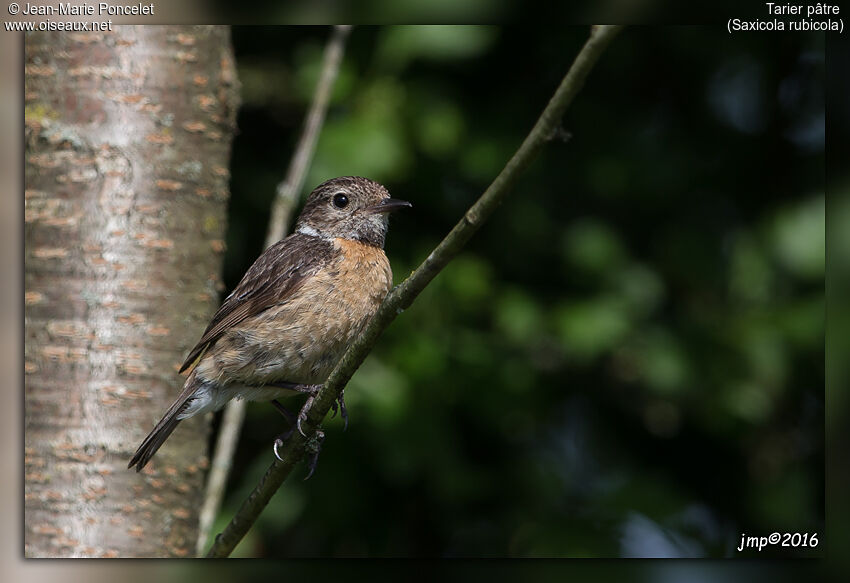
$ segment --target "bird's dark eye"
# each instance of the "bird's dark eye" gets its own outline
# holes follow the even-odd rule
[[[333,198],[333,204],[338,208],[345,208],[349,204],[349,200],[346,195],[341,193],[336,193]]]

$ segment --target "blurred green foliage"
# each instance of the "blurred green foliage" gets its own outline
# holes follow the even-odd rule
[[[293,478],[282,488],[238,551],[244,556],[289,557],[314,556],[734,556],[742,532],[766,536],[774,531],[823,532],[824,137],[823,36],[806,34],[729,36],[720,28],[672,27],[628,29],[605,53],[563,121],[570,139],[553,141],[517,185],[515,192],[464,251],[390,327],[345,392],[352,424],[345,434],[338,419],[325,422],[327,438],[316,474],[308,483]],[[358,27],[352,33],[307,188],[335,175],[357,174],[378,180],[415,207],[394,217],[386,246],[398,283],[420,262],[492,180],[529,130],[587,35],[585,27]],[[275,184],[282,179],[316,81],[328,28],[236,28],[232,31],[244,97],[234,149],[226,282],[232,288],[260,252]],[[249,410],[221,519],[227,521],[271,461],[271,442],[286,426],[273,407],[256,403]],[[788,553],[768,548],[760,556]]]

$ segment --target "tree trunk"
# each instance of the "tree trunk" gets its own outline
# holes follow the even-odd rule
[[[26,153],[25,230],[25,553],[26,557],[187,556],[193,553],[206,459],[208,421],[201,419],[185,421],[142,474],[127,470],[128,458],[180,390],[183,379],[175,373],[217,306],[228,193],[228,161],[238,99],[233,58],[227,27],[115,26],[113,34],[37,33],[26,35],[25,102]]]

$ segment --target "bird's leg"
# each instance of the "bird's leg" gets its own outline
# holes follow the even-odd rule
[[[321,449],[325,436],[323,430],[317,430],[312,437],[308,439],[305,445],[305,451],[308,455],[307,464],[308,462],[308,472],[304,480],[308,480],[314,474]],[[293,427],[276,438],[273,447],[274,454],[277,460],[283,462],[284,460],[278,450],[283,444],[286,438],[290,436],[294,429]]]
[[[296,424],[299,431],[303,436],[307,437],[301,426],[304,421],[306,421],[307,415],[316,397],[317,391],[309,396],[300,410]],[[347,410],[344,399],[344,390],[342,390],[332,406],[333,413],[332,418],[336,413],[338,408],[342,419],[344,420],[344,430],[346,430],[348,426],[348,417]],[[323,385],[314,385],[320,387]]]
[[[315,394],[310,394],[304,404],[300,410],[297,417],[296,426],[299,432],[303,436],[307,437],[302,428],[302,423],[307,419],[307,415],[315,399]]]
[[[294,415],[278,401],[276,399],[271,401],[272,404],[285,419],[289,422],[290,428],[276,437],[273,446],[273,451],[275,456],[279,461],[283,461],[283,459],[278,452],[278,448],[282,446],[285,440],[288,439],[294,430],[296,420]]]
[[[307,454],[308,472],[304,480],[308,479],[314,474],[321,449],[325,436],[323,430],[317,430],[307,441],[305,445],[305,451]],[[296,419],[293,414],[276,400],[272,400],[272,403],[275,407],[284,417],[289,422],[291,426],[288,430],[277,437],[274,442],[273,449],[275,457],[282,463],[283,459],[279,452],[279,448],[283,445],[284,441],[291,435],[295,428]]]
[[[280,461],[284,461],[279,452],[280,448],[296,427],[304,435],[301,425],[321,385],[305,385],[283,382],[273,384],[276,386],[308,394],[308,400],[304,405],[297,418],[276,399],[272,400],[272,404],[291,425],[290,429],[277,437],[274,442],[273,449],[274,455]],[[319,429],[308,439],[305,445],[305,451],[307,455],[308,472],[305,480],[309,479],[314,474],[325,435],[323,431]],[[340,400],[340,408],[347,425],[347,417],[344,400]],[[333,405],[334,413],[338,409],[335,401]]]
[[[306,419],[307,414],[315,399],[315,397],[323,386],[322,384],[306,384],[294,383],[283,381],[278,381],[264,385],[281,388],[307,394],[308,396],[297,417],[296,426],[301,434],[306,437],[301,425]],[[347,410],[344,399],[344,389],[337,399],[332,405],[333,417],[339,408],[340,416],[344,421],[344,431],[348,426],[348,417]],[[275,405],[279,411],[282,407],[279,403]],[[289,420],[287,414],[283,415]]]
[[[278,401],[275,399],[270,402],[280,412],[292,427],[275,439],[273,446],[274,456],[280,461],[284,461],[278,450],[290,436],[296,427],[303,436],[307,437],[302,428],[302,424],[305,420],[317,394],[323,385],[319,384],[314,385],[294,383],[279,381],[265,386],[273,386],[307,394],[307,399],[296,417]],[[308,473],[304,480],[309,479],[315,471],[325,434],[322,430],[318,429],[307,441],[305,445],[305,451],[308,455]],[[334,416],[338,409],[344,422],[344,431],[348,426],[348,417],[343,390],[332,406]]]
[[[281,388],[301,393],[309,394],[315,396],[322,387],[322,384],[311,384],[295,383],[284,381],[277,381],[275,382],[267,383],[261,386]]]
[[[319,384],[311,384],[293,383],[285,381],[277,381],[272,383],[267,383],[266,386],[281,388],[307,394],[308,398],[302,407],[295,422],[295,425],[301,435],[307,437],[301,426],[306,417],[308,412],[314,401],[316,396],[323,385]],[[277,406],[279,411],[283,408],[279,404]],[[288,415],[284,414],[285,418]],[[275,453],[277,456],[277,449]]]
[[[271,401],[272,404],[291,426],[294,426],[295,422],[295,418],[294,414],[281,404],[278,400],[275,399]]]

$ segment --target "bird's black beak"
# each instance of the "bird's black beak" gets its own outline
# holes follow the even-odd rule
[[[379,204],[368,207],[364,210],[374,213],[388,213],[403,208],[412,208],[413,205],[410,202],[398,199],[390,198],[384,198]]]

